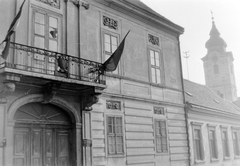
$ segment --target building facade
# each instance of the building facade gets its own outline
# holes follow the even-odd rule
[[[197,84],[187,80],[184,81],[186,101],[186,108],[188,120],[189,147],[190,149],[190,165],[218,166],[236,166],[240,165],[240,146],[239,142],[240,134],[239,132],[240,126],[239,122],[240,118],[240,108],[231,102],[223,99],[216,93],[208,87],[204,85]]]
[[[182,78],[179,42],[179,37],[183,32],[183,28],[175,24],[152,10],[139,1],[123,0],[116,1],[112,0],[55,0],[51,1],[37,0],[26,0],[22,10],[21,21],[16,32],[11,38],[10,51],[6,60],[2,59],[0,73],[1,77],[0,130],[0,165],[6,166],[10,165],[35,166],[51,165],[118,166],[153,166],[157,165],[170,166],[184,166],[189,165],[189,153]],[[19,0],[13,1],[1,1],[0,12],[6,14],[0,16],[1,27],[0,39],[4,39],[8,28],[23,1]],[[130,32],[125,42],[125,48],[116,71],[108,73],[102,73],[99,69],[104,61],[112,55],[125,35],[130,29]]]

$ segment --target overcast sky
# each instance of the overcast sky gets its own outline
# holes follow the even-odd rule
[[[206,42],[209,38],[209,33],[212,27],[211,10],[213,13],[215,24],[220,33],[222,38],[224,39],[228,46],[227,46],[226,50],[232,52],[234,57],[234,64],[236,83],[238,91],[238,96],[240,96],[240,0],[140,0],[148,6],[160,14],[168,19],[184,28],[185,30],[184,34],[180,36],[182,60],[183,68],[183,74],[184,78],[188,79],[186,60],[183,56],[183,52],[188,51],[190,56],[188,59],[189,79],[190,80],[201,84],[205,84],[203,65],[201,58],[205,56],[207,52],[205,45]]]

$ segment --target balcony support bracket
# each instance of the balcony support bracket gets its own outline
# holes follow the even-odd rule
[[[46,104],[50,102],[51,102],[51,100],[56,94],[59,89],[59,88],[61,84],[60,83],[56,83],[50,82],[52,83],[48,83],[43,86],[43,101],[42,103]]]

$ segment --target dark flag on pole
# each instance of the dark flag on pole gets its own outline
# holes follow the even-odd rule
[[[22,8],[26,0],[24,0],[17,14],[11,24],[8,30],[7,34],[5,38],[0,45],[0,48],[2,48],[2,50],[0,50],[0,54],[2,58],[6,59],[8,55],[9,51],[10,43],[10,38],[12,34],[16,31],[16,27],[17,28],[20,21],[21,14],[22,10]]]
[[[113,54],[103,63],[103,70],[108,72],[112,72],[112,71],[116,70],[117,67],[119,62],[124,49],[125,40],[127,36],[130,31],[131,30],[129,30],[120,44]]]

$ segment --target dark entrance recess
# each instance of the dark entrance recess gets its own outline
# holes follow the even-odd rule
[[[14,156],[13,160],[14,166],[70,166],[75,164],[71,162],[74,160],[74,155],[71,155],[74,150],[72,146],[73,144],[73,131],[70,116],[62,109],[54,105],[48,104],[35,103],[31,103],[23,106],[18,109],[14,117],[16,121],[14,128],[14,141],[13,150]]]

